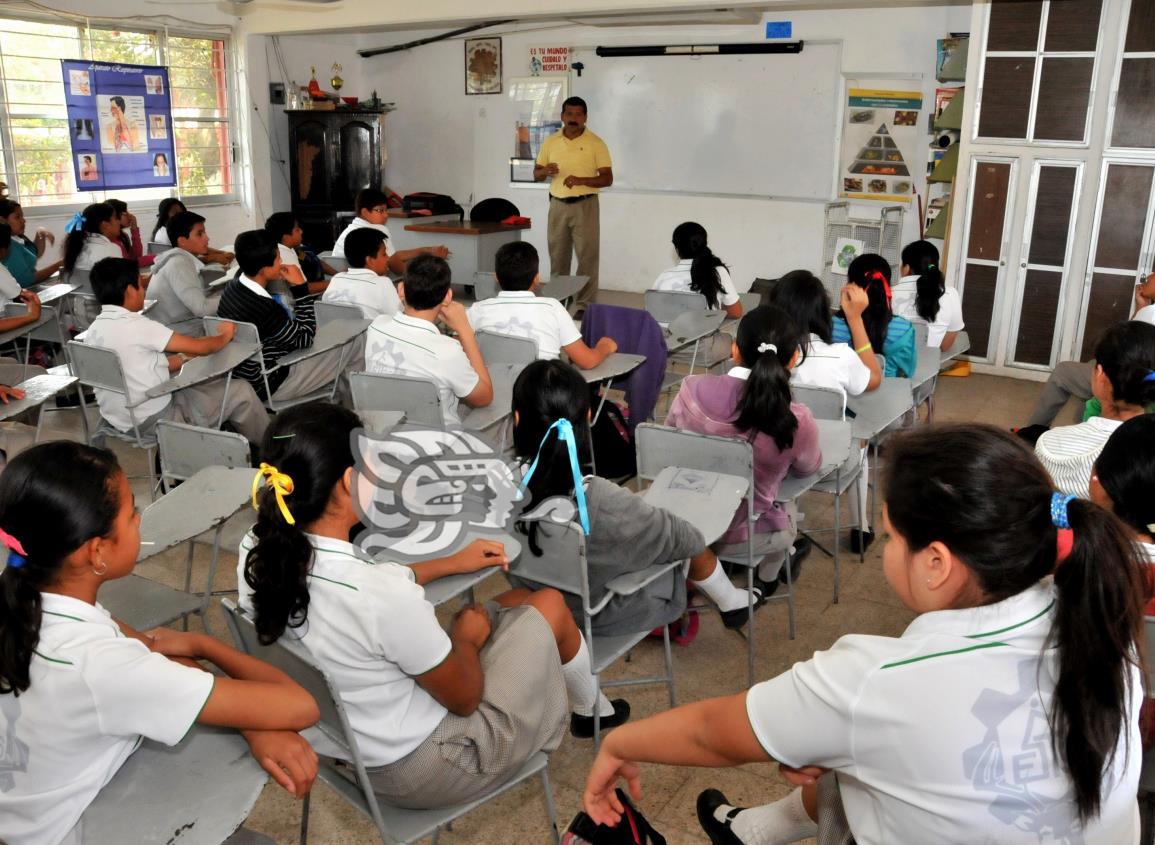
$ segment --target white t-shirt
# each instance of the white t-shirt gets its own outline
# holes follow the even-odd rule
[[[1089,483],[1094,464],[1110,436],[1123,422],[1098,416],[1078,424],[1057,427],[1043,433],[1036,442],[1036,454],[1058,489],[1063,492],[1085,498],[1089,498]]]
[[[448,425],[461,425],[457,410],[459,399],[469,395],[480,380],[457,340],[443,334],[429,321],[399,313],[391,317],[382,316],[374,319],[367,332],[365,360],[366,371],[372,373],[396,374],[423,378],[433,383],[438,389],[444,422]]]
[[[19,283],[6,266],[0,263],[0,295],[5,299],[16,299],[19,295],[22,289]]]
[[[871,371],[862,361],[860,357],[847,343],[828,344],[812,333],[803,357],[791,372],[791,383],[798,386],[839,389],[846,395],[856,396],[861,394],[868,388]]]
[[[539,360],[551,360],[559,357],[561,348],[581,340],[581,335],[565,307],[557,299],[536,296],[532,291],[500,291],[496,297],[476,302],[468,310],[469,321],[475,331],[484,330],[536,340]]]
[[[112,349],[118,353],[128,389],[128,397],[105,389],[95,388],[94,392],[102,417],[122,432],[132,431],[132,422],[127,405],[139,402],[148,390],[168,380],[170,376],[165,349],[174,334],[173,330],[137,312],[131,312],[120,306],[105,305],[88,330],[84,340],[86,344]],[[163,411],[172,399],[170,395],[147,400],[132,409],[138,424]]]
[[[123,634],[103,607],[52,593],[42,593],[43,611],[39,642],[31,662],[29,689],[17,696],[0,694],[0,727],[5,733],[0,741],[0,835],[8,845],[46,845],[81,841],[80,831],[73,830],[84,811],[140,743],[142,736],[169,745],[177,745],[194,723],[213,688],[213,675],[172,661]]]
[[[1140,321],[1155,325],[1155,303],[1138,309],[1132,318],[1132,320]]]
[[[1101,815],[1080,830],[1070,783],[1053,751],[1048,721],[1057,670],[1057,651],[1043,651],[1055,617],[1055,592],[1048,580],[1002,602],[977,608],[931,612],[917,617],[899,638],[850,634],[780,676],[752,687],[747,697],[747,712],[756,736],[771,757],[790,766],[816,765],[836,770],[847,818],[858,845],[905,843],[994,843],[1001,845],[1036,845],[1040,843],[1137,843],[1138,813],[1135,797],[1143,757],[1137,721],[1143,694],[1141,673],[1132,667],[1130,715],[1107,776]]]
[[[928,324],[928,347],[940,348],[946,332],[960,332],[965,326],[962,315],[961,301],[955,288],[947,286],[939,302],[939,310],[934,321]],[[892,289],[892,313],[913,321],[926,322],[918,314],[916,306],[917,286],[918,276],[908,276],[902,278]]]
[[[366,319],[373,319],[379,316],[392,316],[402,311],[402,303],[393,282],[387,277],[378,275],[370,268],[351,268],[332,277],[321,298],[323,302],[351,303],[359,307]]]
[[[294,266],[300,269],[301,267],[298,256],[295,250],[282,244],[278,244],[278,252],[284,265]]]
[[[152,241],[155,243],[171,246],[172,245],[168,235],[166,227],[163,224],[157,231]]]
[[[314,659],[329,673],[340,695],[366,766],[383,766],[401,759],[420,745],[444,718],[448,711],[413,679],[443,663],[453,646],[409,567],[389,562],[376,562],[351,543],[307,534],[314,551],[308,582],[309,600],[307,623],[299,628],[287,628],[285,636],[298,638]],[[245,561],[256,540],[248,533],[241,542],[238,563],[239,604],[252,613],[252,592],[244,578]],[[338,749],[318,739],[320,732],[312,731],[308,737],[320,753],[339,757]]]
[[[673,267],[662,272],[651,289],[663,291],[677,291],[692,292],[691,285],[691,273],[692,259],[684,259]],[[733,305],[739,302],[739,296],[727,268],[723,266],[717,266],[718,277],[722,288],[718,298],[720,306],[724,307]]]
[[[90,272],[95,263],[105,258],[125,258],[120,246],[104,235],[96,233],[87,233],[84,244],[75,264],[75,269],[86,272]]]
[[[385,244],[386,254],[391,257],[396,251],[386,225],[382,224],[373,224],[358,216],[353,218],[349,225],[343,230],[333,247],[332,252],[335,257],[345,257],[344,246],[345,240],[349,233],[357,229],[366,228],[374,228],[384,233],[386,237]]]

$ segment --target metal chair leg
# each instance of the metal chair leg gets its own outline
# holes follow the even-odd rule
[[[310,795],[307,793],[302,800],[301,820],[299,841],[300,845],[307,845],[308,839],[308,829],[310,802]]]
[[[540,771],[540,776],[542,781],[543,797],[553,844],[554,845],[560,845],[560,838],[557,820],[556,809],[548,769],[548,765]]]

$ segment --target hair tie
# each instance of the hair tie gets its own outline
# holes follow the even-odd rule
[[[867,277],[872,281],[878,281],[883,286],[884,294],[888,304],[891,302],[891,289],[889,283],[884,274],[879,271],[875,270]],[[868,283],[867,288],[870,287]]]
[[[65,225],[65,233],[70,234],[75,231],[82,229],[85,222],[85,216],[80,212],[76,212]]]
[[[772,352],[776,354],[778,350],[776,345],[772,343],[760,343],[757,349],[758,353]]]
[[[286,522],[290,525],[295,525],[295,521],[285,501],[285,497],[293,492],[294,486],[293,481],[290,476],[279,471],[275,466],[262,462],[253,482],[252,493],[252,502],[254,509],[259,509],[257,497],[263,478],[266,487],[271,488],[274,492],[279,509]]]
[[[1150,382],[1155,381],[1155,370],[1148,373],[1143,379],[1144,382]]]
[[[8,566],[15,568],[19,568],[25,564],[27,555],[20,541],[4,530],[0,528],[0,542],[9,550],[8,555]]]
[[[1075,495],[1064,494],[1059,492],[1053,492],[1051,500],[1051,516],[1053,525],[1060,529],[1070,529],[1068,513],[1068,506],[1071,501],[1077,498]]]
[[[576,442],[572,425],[568,419],[563,418],[556,421],[547,429],[529,469],[523,477],[520,488],[522,492],[526,490],[530,479],[536,470],[542,451],[551,431],[556,429],[558,440],[566,445],[572,475],[574,482],[575,495],[581,526],[586,537],[590,534],[590,527],[587,504],[577,457]]]
[[[927,270],[935,269],[937,264],[933,263],[929,263],[925,266]]]
[[[1057,530],[1056,551],[1056,567],[1062,564],[1068,557],[1073,549],[1074,541],[1074,531],[1068,528]]]

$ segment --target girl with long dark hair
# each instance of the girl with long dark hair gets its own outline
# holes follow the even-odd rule
[[[674,229],[672,241],[680,263],[660,274],[653,286],[654,290],[691,291],[701,294],[706,300],[708,309],[723,309],[730,318],[741,317],[742,309],[738,294],[726,265],[711,250],[708,244],[706,229],[696,222],[684,222]]]
[[[874,353],[885,356],[884,377],[913,377],[917,361],[916,336],[912,324],[903,317],[894,315],[892,311],[890,278],[891,270],[889,263],[880,255],[867,253],[857,256],[848,267],[848,281],[866,291],[869,303],[861,317]],[[853,339],[844,312],[840,311],[833,318],[833,338],[836,343],[849,343]]]
[[[49,245],[55,243],[55,236],[46,228],[38,228],[33,239],[29,240],[25,235],[27,224],[21,204],[14,200],[0,197],[0,221],[10,226],[12,234],[12,244],[8,255],[3,259],[3,263],[17,280],[21,287],[26,288],[46,280],[58,271],[62,265],[62,261],[58,260],[38,269],[37,264]]]
[[[920,240],[908,244],[901,253],[900,282],[894,286],[892,306],[895,313],[910,320],[919,320],[928,324],[928,345],[946,351],[950,350],[956,336],[964,327],[960,297],[956,289],[946,285],[937,248],[930,241]]]
[[[110,204],[101,202],[88,205],[82,212],[76,213],[66,226],[66,234],[63,246],[63,271],[68,274],[75,270],[89,272],[95,263],[104,258],[123,258],[122,245],[120,241],[121,226],[119,216]]]

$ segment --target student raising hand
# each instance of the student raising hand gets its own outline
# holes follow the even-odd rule
[[[840,305],[844,313],[850,316],[862,316],[869,304],[869,300],[866,290],[856,285],[847,284],[842,287],[840,294]]]

